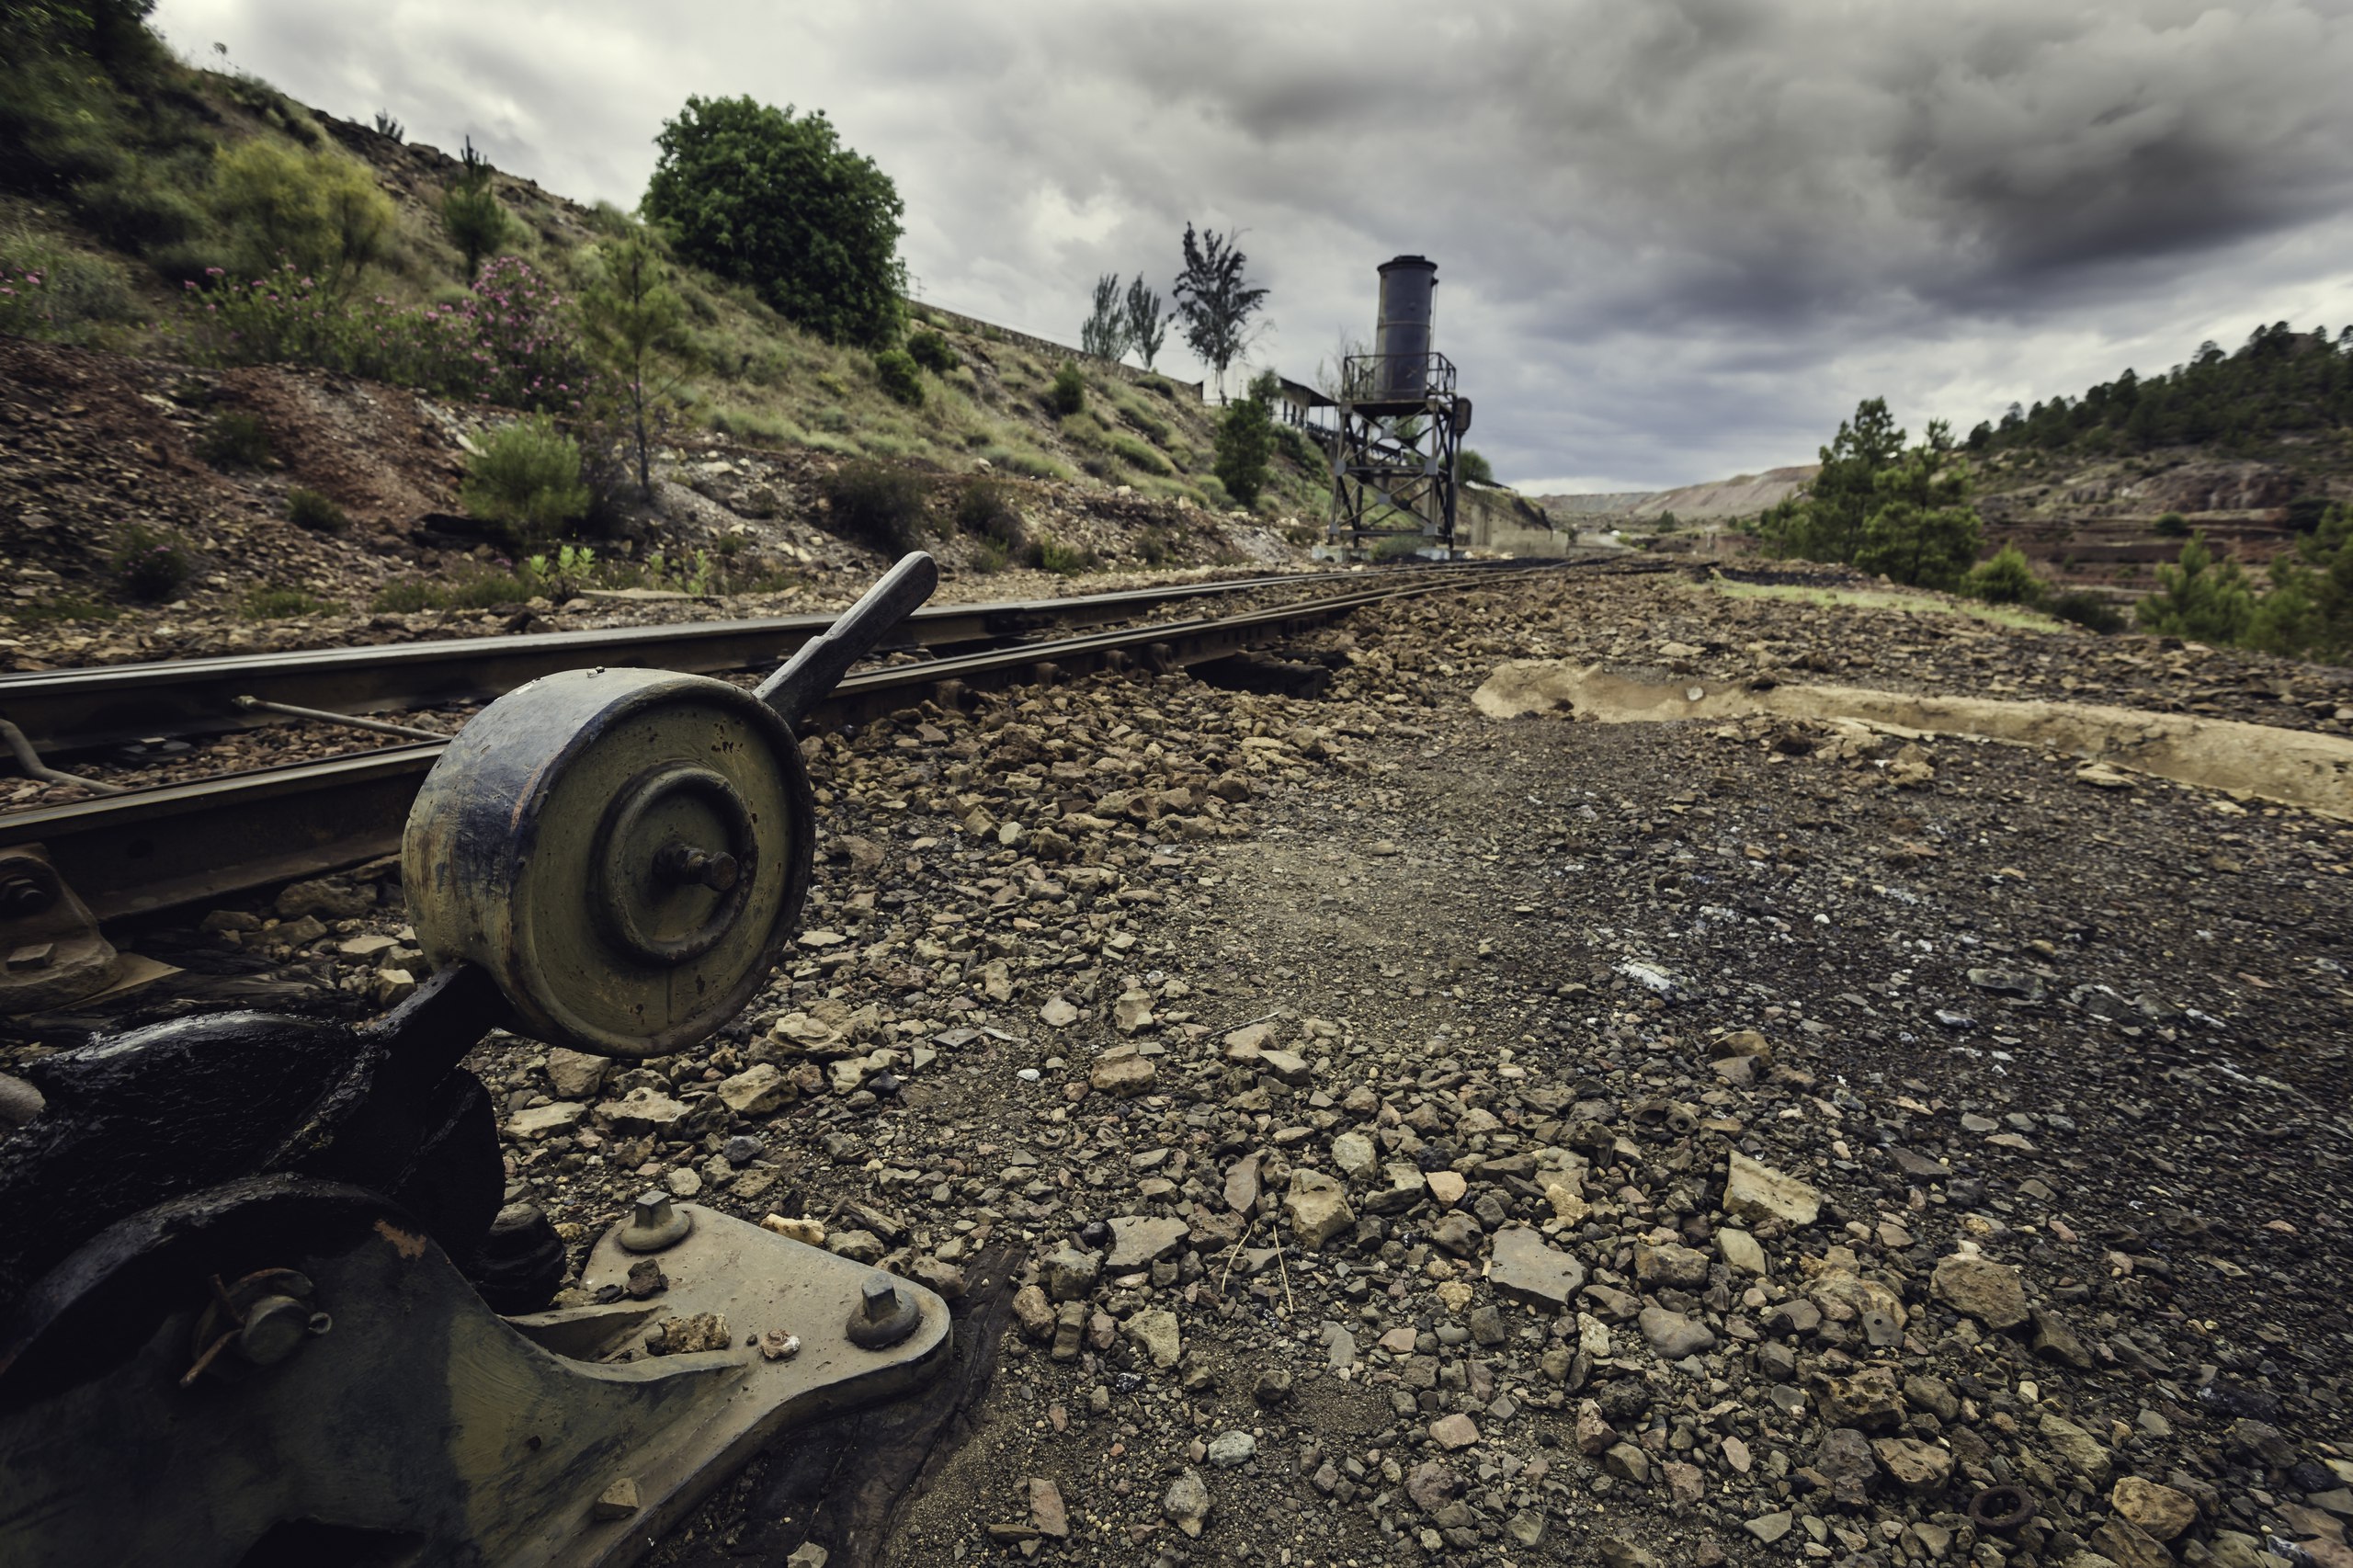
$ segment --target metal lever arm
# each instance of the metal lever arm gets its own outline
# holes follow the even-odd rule
[[[832,690],[848,670],[928,598],[938,584],[938,566],[926,551],[909,552],[826,631],[798,648],[790,659],[758,687],[755,692],[796,731],[809,711]]]

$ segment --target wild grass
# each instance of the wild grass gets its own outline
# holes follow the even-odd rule
[[[1819,607],[1892,610],[1912,614],[1957,616],[2015,630],[2054,631],[2064,630],[2063,624],[2052,617],[2015,606],[2000,606],[1938,596],[1873,589],[1810,588],[1795,585],[1756,585],[1715,578],[1703,587],[1729,597],[1743,599],[1768,598],[1793,601]]]

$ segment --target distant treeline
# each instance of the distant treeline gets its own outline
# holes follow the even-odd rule
[[[2228,355],[2211,340],[2203,344],[2191,362],[2143,380],[2129,368],[2116,380],[2092,387],[2078,400],[2063,395],[2023,409],[2014,403],[1999,422],[1982,422],[1968,435],[1967,449],[1981,453],[2022,449],[2120,453],[2188,443],[2238,447],[2290,433],[2353,426],[2353,325],[2332,340],[2325,327],[2300,333],[2283,322],[2257,328],[2239,351]]]

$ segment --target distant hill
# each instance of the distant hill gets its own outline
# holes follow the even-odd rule
[[[1671,514],[1678,521],[1750,518],[1794,493],[1818,471],[1817,463],[1784,467],[1657,492],[1545,495],[1530,497],[1533,503],[1564,522],[1571,519],[1590,526],[1615,520],[1637,522],[1654,521]]]

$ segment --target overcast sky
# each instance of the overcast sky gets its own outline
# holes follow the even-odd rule
[[[924,300],[1072,343],[1098,272],[1142,273],[1166,293],[1185,222],[1241,232],[1254,278],[1271,287],[1261,360],[1305,381],[1342,332],[1370,334],[1378,263],[1414,251],[1439,263],[1438,337],[1478,410],[1472,439],[1506,480],[1540,491],[1652,489],[1809,460],[1859,399],[1882,394],[1915,437],[1932,415],[1957,426],[2135,368],[2146,374],[2185,360],[2209,336],[2234,348],[2258,323],[2345,325],[2353,309],[2353,0],[1556,0],[1544,4],[1112,0],[161,0],[154,19],[185,55],[211,62],[211,47],[303,100],[354,119],[387,107],[415,140],[454,150],[468,132],[499,166],[576,199],[635,205],[653,165],[657,129],[693,93],[821,108],[895,180],[907,208],[904,256]],[[1174,344],[1164,367],[1199,373]]]

